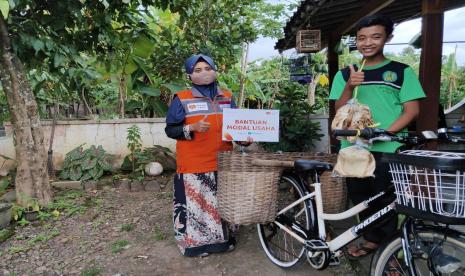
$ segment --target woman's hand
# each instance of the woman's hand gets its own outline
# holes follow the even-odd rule
[[[205,115],[201,120],[196,123],[189,125],[189,127],[191,131],[202,132],[207,132],[211,126],[211,124],[205,121],[208,115]]]
[[[235,143],[239,145],[244,146],[246,147],[251,145],[253,142],[253,141],[252,137],[248,136],[247,139],[247,141],[236,141]]]

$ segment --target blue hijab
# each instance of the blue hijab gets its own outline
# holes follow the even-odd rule
[[[196,55],[192,56],[185,61],[185,69],[187,74],[192,74],[195,66],[198,62],[203,61],[210,65],[211,68],[215,71],[216,71],[216,67],[211,57],[201,54]],[[212,99],[217,95],[217,84],[215,80],[214,82],[208,85],[200,85],[192,84],[192,87],[196,89],[203,95]]]

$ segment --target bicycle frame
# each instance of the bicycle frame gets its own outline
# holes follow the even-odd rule
[[[456,236],[459,234],[463,235],[463,232],[456,230],[451,229],[446,226],[434,225],[424,225],[422,219],[416,220],[411,217],[407,217],[401,228],[401,233],[402,249],[404,253],[404,260],[407,267],[411,276],[418,276],[415,262],[413,256],[413,250],[409,241],[410,237],[415,240],[417,239],[417,233],[423,230],[429,231],[429,232],[441,234],[443,239],[446,240],[449,235]],[[460,248],[465,248],[465,242],[461,243],[456,243]],[[416,224],[420,221],[420,225]]]
[[[356,215],[367,209],[372,208],[387,197],[387,192],[391,189],[389,188],[366,200],[360,203],[348,210],[341,213],[333,214],[327,214],[323,212],[323,207],[321,189],[321,184],[317,173],[315,176],[316,183],[310,184],[314,187],[315,191],[310,194],[304,184],[304,190],[307,194],[299,199],[290,204],[278,212],[277,217],[290,209],[306,200],[314,198],[316,205],[316,211],[318,226],[318,234],[320,239],[324,241],[326,238],[326,234],[325,221],[332,221],[343,220]],[[395,200],[392,203],[384,207],[368,218],[358,224],[353,226],[332,240],[326,243],[330,251],[335,252],[355,239],[365,232],[366,228],[373,224],[375,222],[386,217],[394,212],[394,206]],[[275,224],[303,244],[307,244],[309,241],[294,232],[278,221],[274,221]],[[303,229],[298,229],[291,227],[297,231],[303,231]],[[306,235],[307,237],[312,235]]]

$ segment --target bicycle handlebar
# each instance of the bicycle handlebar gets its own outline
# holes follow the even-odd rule
[[[337,137],[338,136],[342,137],[349,136],[359,136],[366,139],[369,139],[377,137],[384,135],[389,136],[395,136],[395,135],[383,129],[377,128],[366,128],[361,130],[345,129],[339,129],[333,130],[333,135]]]
[[[463,134],[465,133],[463,128],[451,128],[453,129],[447,128],[440,128],[442,129],[438,129],[438,136],[441,140],[442,139],[449,141],[453,143],[461,143],[461,144],[465,143],[465,138],[453,135],[451,134]]]
[[[462,133],[461,131],[453,130],[444,128],[437,131],[437,136],[433,131],[428,131],[423,133],[423,137],[415,136],[398,136],[395,134],[380,128],[366,128],[361,130],[345,129],[339,129],[333,130],[333,134],[335,137],[356,136],[369,140],[372,142],[377,141],[395,141],[412,145],[418,145],[423,143],[427,141],[435,140],[439,139],[454,143],[465,143],[465,138],[460,137],[451,135],[452,134]]]

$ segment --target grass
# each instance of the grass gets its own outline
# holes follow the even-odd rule
[[[29,250],[30,248],[25,247],[21,246],[13,246],[9,248],[9,252],[10,254],[14,254],[22,252],[25,252]]]
[[[123,251],[124,247],[125,247],[130,243],[126,240],[116,240],[111,246],[111,252],[114,253],[118,253],[122,251]]]
[[[33,245],[34,245],[39,242],[48,240],[46,235],[42,234],[38,234],[37,236],[28,241],[28,244],[32,246]]]
[[[133,230],[134,229],[134,225],[130,223],[125,223],[127,224],[123,224],[120,226],[120,230],[123,231],[129,232]]]
[[[80,198],[84,196],[84,192],[82,191],[70,191],[62,195],[56,196],[54,202],[48,208],[53,209],[61,211],[66,211],[67,215],[70,216],[74,215],[74,214],[78,213],[82,214],[87,208],[77,202]]]
[[[97,228],[104,223],[104,220],[102,219],[98,219],[92,222],[92,229],[97,230],[95,229],[99,229]]]
[[[99,267],[90,267],[85,269],[81,272],[81,276],[95,276],[100,275],[103,269]]]
[[[0,230],[0,243],[5,241],[10,238],[10,237],[14,235],[14,231],[13,231],[9,229],[4,229]]]
[[[161,230],[158,226],[155,226],[153,234],[153,236],[156,241],[160,241],[165,240],[166,237],[165,236]]]
[[[39,242],[46,241],[48,241],[53,238],[59,235],[60,234],[59,230],[55,229],[54,229],[48,234],[39,234],[35,237],[28,241],[28,245],[33,246]]]

